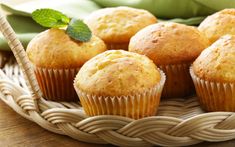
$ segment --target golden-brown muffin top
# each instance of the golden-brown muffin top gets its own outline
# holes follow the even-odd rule
[[[107,8],[101,9],[96,11],[91,14],[84,20],[88,25],[94,34],[96,35],[106,42],[113,43],[125,43],[129,42],[130,38],[141,29],[149,25],[157,22],[157,20],[155,16],[154,16],[149,12],[145,10],[132,8],[121,6],[122,7]]]
[[[194,27],[176,23],[168,22],[162,22],[164,23],[159,23],[151,25],[143,29],[134,35],[131,39],[129,45],[129,51],[134,52],[148,56],[149,58],[153,60],[155,64],[159,65],[176,64],[189,63],[193,61],[200,53],[204,49],[209,45],[208,39]]]
[[[206,80],[220,82],[235,82],[235,36],[233,35],[227,35],[222,37],[214,43],[209,47],[203,51],[193,64],[193,70],[195,74],[196,75],[201,78]]]
[[[228,34],[235,35],[235,27],[234,29],[235,23],[235,9],[224,9],[212,15],[207,17],[198,27],[199,31],[203,32],[210,41],[212,43],[214,42],[222,36]]]
[[[160,80],[160,73],[154,63],[149,59],[145,56],[121,50],[110,50],[96,56],[84,64],[77,75],[75,79],[74,85],[82,91],[96,95],[105,96],[120,96],[133,94],[133,92],[140,92],[147,89],[147,88],[151,88],[157,84]]]
[[[39,34],[34,38],[29,43],[26,51],[29,58],[32,63],[38,67],[51,68],[78,68],[82,66],[86,61],[98,54],[105,51],[106,47],[103,41],[97,37],[93,35],[89,42],[82,42],[76,41],[72,39],[66,34],[64,30],[60,29],[49,29]]]

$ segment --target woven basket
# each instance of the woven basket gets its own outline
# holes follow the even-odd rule
[[[6,20],[4,16],[0,15],[0,29],[8,42],[13,52],[18,64],[17,65],[13,58],[7,62],[0,72],[0,96],[2,100],[19,114],[28,119],[35,122],[42,127],[52,132],[69,136],[80,141],[99,144],[111,144],[119,146],[150,146],[154,145],[171,146],[183,146],[195,144],[205,141],[215,142],[235,139],[235,113],[231,112],[218,112],[206,113],[201,110],[196,97],[170,99],[161,101],[160,107],[156,116],[136,120],[119,116],[108,116],[108,115],[89,117],[85,115],[83,109],[79,103],[57,102],[48,101],[41,97],[41,93],[36,82],[32,67],[20,42],[16,37],[14,32]]]

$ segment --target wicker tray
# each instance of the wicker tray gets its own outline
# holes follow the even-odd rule
[[[20,42],[16,37],[14,32],[4,17],[0,15],[0,30],[8,41],[11,48],[18,63],[15,62],[13,58],[6,63],[4,67],[0,71],[0,98],[19,114],[46,129],[55,133],[66,135],[78,140],[91,143],[104,144],[111,144],[121,146],[150,146],[154,145],[171,146],[183,146],[195,144],[205,141],[215,142],[235,139],[235,113],[231,112],[218,112],[206,113],[202,111],[198,103],[196,96],[185,98],[180,98],[164,100],[161,101],[160,107],[156,116],[136,120],[124,117],[116,116],[106,116],[108,115],[90,117],[86,116],[83,109],[79,103],[56,102],[48,101],[42,98],[31,66]]]

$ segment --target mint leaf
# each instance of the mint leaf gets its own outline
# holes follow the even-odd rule
[[[32,17],[36,22],[45,27],[56,28],[64,27],[68,24],[70,20],[71,19],[67,17],[67,16],[60,12],[52,9],[47,8],[43,9],[39,9],[35,10],[32,14]]]
[[[92,35],[91,31],[87,25],[81,20],[73,19],[72,20],[62,13],[56,10],[55,10],[47,8],[43,9],[39,9],[35,10],[32,14],[32,17],[36,22],[45,27],[54,28],[66,27],[68,25],[66,32],[71,38],[84,42],[89,41]]]
[[[76,40],[83,41],[81,42],[85,42],[89,41],[92,35],[91,30],[89,28],[82,20],[72,19],[69,24],[66,30],[66,33],[72,38]]]

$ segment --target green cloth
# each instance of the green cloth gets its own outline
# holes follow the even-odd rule
[[[185,19],[199,16],[204,17],[222,9],[227,8],[235,8],[235,0],[92,0],[104,7],[126,6],[145,9],[148,10],[159,18],[166,19],[181,18]]]
[[[205,17],[225,8],[235,8],[235,0],[92,0],[94,1],[98,4],[103,7],[129,6],[132,7],[138,8],[145,9],[149,11],[155,15],[159,20],[160,21],[164,21],[166,20],[174,22],[181,23],[189,25],[198,25],[201,21],[205,19]]]
[[[20,16],[14,15],[8,15],[7,18],[8,21],[11,25],[15,32],[17,32],[17,37],[20,38],[21,41],[24,46],[27,46],[28,42],[36,35],[40,32],[46,29],[42,27],[36,23],[31,19],[31,17]],[[3,50],[10,50],[9,46],[8,45],[5,40],[5,39],[1,34],[0,37],[0,49]]]
[[[157,16],[160,21],[169,21],[187,24],[190,25],[197,25],[207,16],[215,12],[225,8],[235,8],[235,0],[92,0],[38,0],[19,5],[13,7],[2,4],[1,5],[4,10],[12,14],[6,17],[8,20],[17,34],[17,35],[25,47],[30,40],[37,34],[42,31],[46,29],[40,26],[33,21],[31,17],[31,12],[39,8],[50,8],[58,10],[64,13],[70,17],[79,18],[84,18],[93,11],[100,9],[102,7],[127,6],[145,9]],[[4,36],[0,36],[0,50],[9,50],[9,48],[3,37]]]

